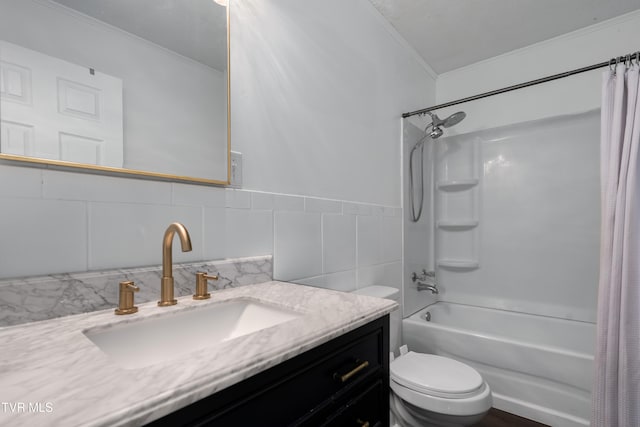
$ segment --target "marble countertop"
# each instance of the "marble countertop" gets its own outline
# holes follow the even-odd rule
[[[139,304],[139,313],[126,316],[114,316],[113,309],[4,328],[0,328],[0,425],[23,426],[138,426],[154,420],[280,363],[397,309],[394,301],[281,282],[273,281],[213,292],[211,300],[195,301],[189,297],[178,298],[179,303],[171,307],[157,307],[155,302]],[[83,332],[98,327],[137,321],[151,316],[191,309],[239,297],[255,299],[304,313],[300,318],[191,353],[181,358],[136,369],[126,369],[115,363],[86,337]]]

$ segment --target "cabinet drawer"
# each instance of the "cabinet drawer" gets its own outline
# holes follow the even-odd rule
[[[388,390],[381,380],[378,380],[363,393],[352,400],[337,411],[336,415],[327,421],[323,426],[332,427],[379,427],[384,425],[388,422],[389,416],[388,406],[385,403],[389,400]]]
[[[307,427],[379,427],[388,425],[389,415],[388,402],[389,396],[386,384],[381,379],[364,385],[358,392],[341,402],[337,402],[323,413],[319,413],[313,418],[306,421],[302,426]]]
[[[351,385],[359,382],[373,373],[379,371],[382,365],[381,342],[380,329],[374,333],[358,339],[343,349],[320,360],[307,372],[304,380],[309,379],[313,380],[315,392],[318,398],[326,398]]]

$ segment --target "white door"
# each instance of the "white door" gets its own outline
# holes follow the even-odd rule
[[[0,40],[0,153],[115,167],[123,167],[123,123],[122,80],[75,64]]]

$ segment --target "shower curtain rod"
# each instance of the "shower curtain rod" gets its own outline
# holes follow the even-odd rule
[[[607,66],[611,66],[624,61],[630,61],[635,58],[640,64],[640,51],[629,54],[585,67],[557,74],[518,84],[491,91],[445,103],[407,113],[403,113],[401,117],[405,118],[421,114],[423,115],[431,111],[455,105],[488,97],[532,86],[551,81],[571,76],[577,74],[593,70]]]

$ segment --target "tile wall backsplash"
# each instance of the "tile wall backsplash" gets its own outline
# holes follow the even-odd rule
[[[402,288],[402,221],[400,209],[382,206],[306,198],[304,212],[274,212],[274,278],[344,291],[348,291],[371,285],[383,285]]]
[[[175,264],[274,254],[274,278],[344,290],[349,290],[373,284],[401,287],[402,228],[401,230],[401,208],[321,198],[136,179],[0,164],[0,204],[2,208],[0,251],[0,280],[5,279],[160,265],[161,261],[161,244],[164,231],[170,222],[181,221],[190,232],[193,250],[183,254],[175,242],[173,255]]]
[[[356,215],[346,215],[328,214],[323,216],[322,220],[323,240],[323,251],[324,273],[334,273],[356,269]]]

